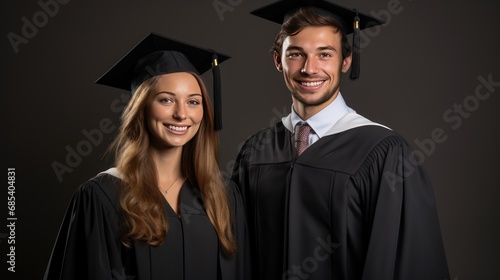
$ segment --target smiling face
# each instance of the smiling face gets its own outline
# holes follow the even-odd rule
[[[189,73],[181,72],[161,75],[152,91],[146,106],[146,113],[145,117],[147,126],[151,134],[151,141],[154,146],[158,148],[181,147],[191,140],[195,136],[198,131],[203,118],[203,103],[202,92],[199,84],[195,77]]]
[[[351,55],[342,60],[341,33],[330,26],[310,26],[304,28],[295,35],[286,37],[283,42],[281,54],[275,52],[274,57],[275,63],[278,70],[283,71],[284,79],[287,86],[291,92],[294,108],[300,117],[305,120],[320,111],[332,102],[338,94],[340,87],[341,73],[346,73],[350,67],[351,61]]]

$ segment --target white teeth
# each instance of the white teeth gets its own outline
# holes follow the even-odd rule
[[[318,81],[316,82],[301,82],[301,83],[303,86],[312,87],[320,85],[325,81]]]
[[[179,131],[185,131],[187,128],[187,126],[179,127],[171,125],[169,125],[168,128],[172,130]]]

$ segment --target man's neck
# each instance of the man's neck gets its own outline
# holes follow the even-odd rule
[[[318,105],[307,105],[302,103],[297,100],[292,96],[293,108],[297,115],[304,121],[308,120],[310,118],[325,108],[333,102],[337,97],[339,93],[339,91],[337,91],[330,99]]]

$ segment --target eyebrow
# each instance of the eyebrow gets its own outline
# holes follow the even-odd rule
[[[294,50],[303,51],[303,48],[298,46],[290,46],[285,50],[288,51],[292,51]]]
[[[328,45],[329,46],[323,46],[316,48],[316,51],[322,51],[326,50],[337,51],[336,48],[333,47]],[[304,51],[304,49],[303,48],[298,46],[292,46],[294,45],[290,46],[286,49],[287,53],[289,51],[293,51],[295,50],[300,51]]]
[[[317,50],[321,51],[326,50],[337,51],[337,49],[331,46],[325,46],[321,47],[318,47]]]
[[[166,91],[159,91],[161,92],[157,92],[156,95],[163,94],[161,93],[166,94],[176,96],[176,94],[172,92]],[[202,97],[202,94],[200,93],[192,93],[187,96],[189,97],[198,96]]]

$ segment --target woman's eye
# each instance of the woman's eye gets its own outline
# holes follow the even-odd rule
[[[193,105],[198,105],[202,103],[198,100],[194,99],[195,100],[190,100],[189,99],[188,104]]]
[[[160,98],[160,103],[166,104],[171,103],[174,101],[170,98],[162,98],[161,100]]]

